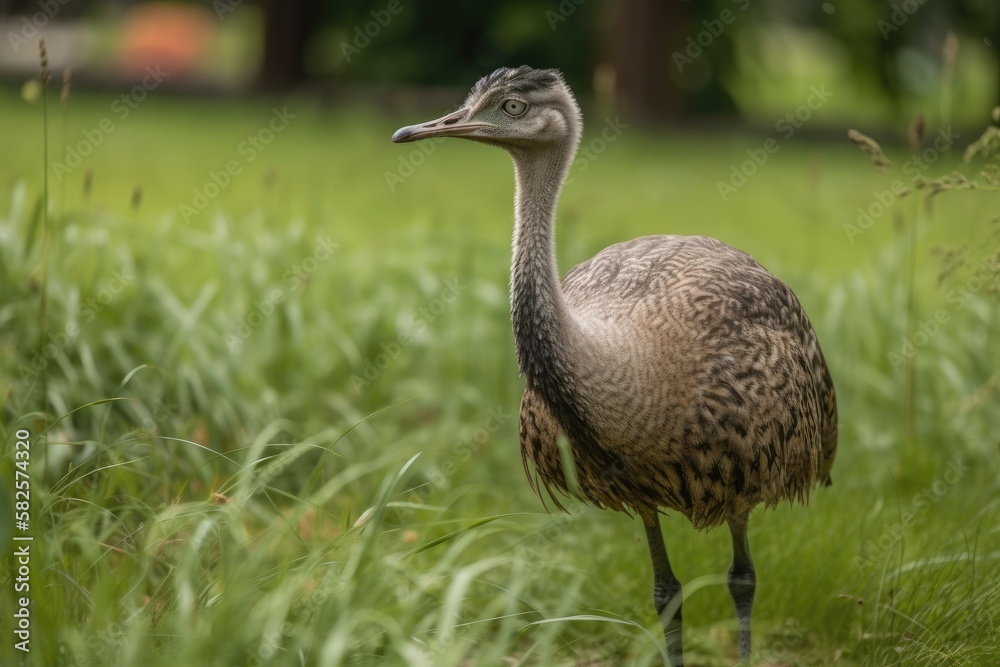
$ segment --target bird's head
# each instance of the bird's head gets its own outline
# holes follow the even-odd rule
[[[523,66],[516,68],[500,68],[477,82],[459,109],[438,119],[401,128],[393,134],[392,141],[396,143],[410,142],[433,137],[458,137],[498,146],[514,151],[570,143],[574,148],[579,138],[582,123],[580,111],[572,94],[559,71],[554,69],[535,69]]]

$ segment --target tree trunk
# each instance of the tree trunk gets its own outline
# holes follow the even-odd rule
[[[681,108],[678,91],[670,76],[669,69],[671,46],[665,36],[672,32],[670,26],[686,25],[687,7],[682,3],[653,0],[622,0],[617,3],[618,16],[614,30],[611,56],[614,67],[618,107],[630,118],[641,121],[661,121],[679,116]]]
[[[307,78],[303,54],[306,42],[315,25],[318,7],[317,0],[263,0],[262,5],[264,25],[264,54],[259,73],[258,83],[261,88],[268,90],[285,90]]]

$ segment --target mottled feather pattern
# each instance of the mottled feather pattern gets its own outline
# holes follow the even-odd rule
[[[793,292],[746,254],[708,237],[652,236],[614,245],[568,272],[561,286],[573,313],[606,348],[594,356],[611,363],[589,374],[589,381],[573,396],[595,433],[590,442],[571,441],[581,490],[590,501],[614,509],[632,509],[644,517],[654,516],[660,507],[679,511],[700,528],[716,525],[761,503],[771,507],[783,500],[806,501],[813,484],[827,481],[837,442],[834,387],[812,328]],[[546,389],[531,381],[522,403],[522,454],[533,462],[544,485],[566,491],[556,437],[560,423],[546,407]]]
[[[836,447],[836,403],[832,381],[811,325],[792,291],[746,254],[710,237],[648,236],[612,246],[571,270],[560,283],[553,261],[555,207],[583,125],[577,106],[559,71],[522,67],[498,69],[475,84],[465,104],[473,110],[512,94],[531,97],[547,108],[549,123],[566,128],[563,142],[504,145],[514,158],[517,186],[511,306],[518,364],[527,381],[521,408],[520,440],[527,472],[529,460],[546,490],[568,491],[558,444],[560,431],[569,439],[581,494],[599,506],[638,513],[649,525],[661,509],[680,511],[700,528],[743,516],[759,503],[772,506],[784,500],[806,501],[815,483],[828,483]]]
[[[773,506],[784,500],[806,502],[814,485],[829,482],[838,439],[835,389],[814,332],[793,291],[746,254],[709,237],[650,236],[611,246],[559,278],[555,257],[555,217],[559,195],[580,140],[583,118],[559,71],[501,68],[477,82],[463,106],[443,122],[400,128],[392,138],[400,142],[433,136],[456,136],[506,149],[515,163],[515,224],[511,273],[511,315],[518,366],[526,381],[518,423],[522,457],[528,480],[545,503],[545,492],[561,510],[560,493],[576,493],[598,506],[637,514],[643,519],[653,570],[653,602],[663,626],[669,664],[683,665],[682,584],[672,570],[663,541],[659,513],[669,509],[683,514],[699,529],[727,522],[732,536],[733,561],[725,580],[737,612],[740,657],[747,665],[751,657],[751,617],[756,579],[746,528],[750,512],[757,505]]]

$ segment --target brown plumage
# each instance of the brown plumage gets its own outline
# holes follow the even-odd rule
[[[837,438],[836,400],[832,380],[812,327],[793,292],[748,255],[708,237],[650,236],[611,246],[570,271],[560,283],[554,259],[554,218],[559,193],[579,140],[582,122],[576,102],[557,70],[501,69],[479,81],[459,110],[435,121],[400,129],[392,138],[399,143],[434,136],[457,136],[505,148],[514,158],[517,186],[510,306],[519,366],[527,381],[520,414],[521,452],[531,484],[539,489],[530,467],[558,505],[554,491],[573,493],[564,475],[558,440],[560,432],[568,437],[580,494],[598,506],[639,514],[645,524],[654,571],[654,602],[662,620],[672,663],[682,665],[680,597],[668,613],[667,604],[682,592],[671,570],[660,532],[659,514],[664,508],[682,513],[699,529],[729,523],[735,552],[728,582],[739,616],[741,655],[750,657],[750,617],[756,579],[745,531],[750,510],[760,504],[771,507],[784,500],[805,502],[816,483],[829,484]]]

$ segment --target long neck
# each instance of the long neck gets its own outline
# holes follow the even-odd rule
[[[529,384],[535,384],[556,372],[561,375],[568,363],[566,345],[573,337],[574,321],[561,288],[555,256],[554,226],[558,198],[573,151],[573,146],[560,146],[530,153],[512,152],[515,165],[516,188],[515,205],[515,225],[511,274],[511,306],[513,327],[519,368],[527,377]]]
[[[561,188],[576,147],[576,141],[572,140],[563,145],[527,153],[512,151],[516,174],[515,225],[511,279],[511,307],[513,328],[519,367],[529,386],[543,397],[567,432],[581,440],[590,438],[581,398],[583,390],[579,363],[586,358],[586,337],[580,322],[567,302],[562,290],[555,258],[554,230],[556,207]]]

